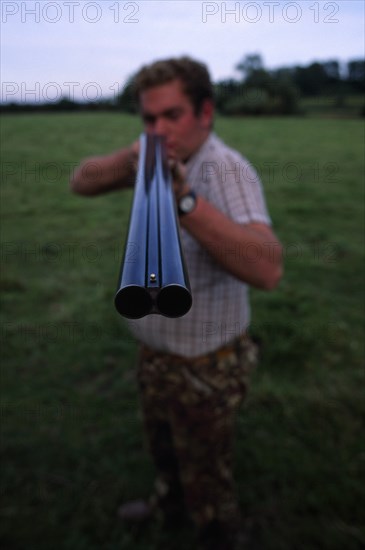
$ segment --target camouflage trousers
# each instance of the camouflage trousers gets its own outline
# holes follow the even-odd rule
[[[248,336],[244,335],[232,344],[210,354],[193,359],[156,352],[145,347],[141,351],[138,374],[145,428],[150,449],[157,471],[155,502],[167,513],[174,514],[184,505],[190,516],[198,527],[202,528],[212,522],[228,525],[239,521],[239,512],[232,474],[232,463],[234,422],[237,410],[246,395],[251,371],[257,364],[257,347]]]

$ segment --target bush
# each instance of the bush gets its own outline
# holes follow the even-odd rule
[[[287,115],[299,112],[298,102],[299,98],[298,92],[292,84],[278,81],[269,81],[267,88],[262,87],[246,86],[241,88],[241,93],[234,93],[230,96],[227,96],[223,102],[221,98],[220,104],[217,107],[223,115]]]

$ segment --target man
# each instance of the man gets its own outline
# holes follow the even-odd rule
[[[164,135],[173,169],[175,193],[180,218],[181,236],[192,289],[193,305],[188,314],[178,319],[168,319],[162,316],[152,315],[130,323],[131,329],[142,344],[138,375],[147,436],[157,472],[156,491],[148,502],[140,501],[126,504],[119,510],[123,519],[143,519],[161,509],[167,522],[181,518],[185,507],[198,528],[198,537],[202,548],[233,549],[240,527],[240,515],[232,477],[232,437],[235,414],[247,391],[249,375],[257,360],[257,348],[247,335],[250,318],[248,295],[248,286],[269,290],[274,289],[282,276],[281,247],[272,230],[259,179],[255,171],[239,153],[226,146],[212,131],[214,111],[212,84],[206,66],[187,57],[159,61],[142,68],[135,77],[134,84],[146,132]],[[129,186],[134,176],[139,145],[135,143],[108,156],[89,158],[75,171],[71,184],[72,191],[86,195],[93,195]]]

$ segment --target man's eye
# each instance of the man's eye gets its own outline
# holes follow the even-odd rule
[[[180,118],[181,114],[181,112],[179,111],[172,111],[168,113],[167,118],[169,118],[171,120],[178,120]]]
[[[143,117],[144,122],[147,124],[154,124],[155,122],[155,117],[146,115],[146,116]]]

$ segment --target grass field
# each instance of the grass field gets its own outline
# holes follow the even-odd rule
[[[134,376],[134,363],[137,345],[114,309],[113,300],[131,198],[130,191],[89,199],[73,196],[67,187],[71,167],[85,156],[109,152],[129,143],[141,130],[137,118],[113,114],[7,116],[2,118],[1,207],[2,230],[1,329],[2,351],[2,474],[1,533],[3,550],[132,550],[152,549],[183,550],[192,548],[191,530],[165,534],[157,523],[139,532],[126,530],[116,519],[115,510],[123,500],[149,494],[154,472],[145,449]],[[352,550],[364,548],[364,462],[363,279],[364,275],[363,222],[363,122],[358,120],[278,119],[248,119],[218,119],[215,127],[224,140],[248,156],[261,174],[271,215],[285,251],[285,276],[277,290],[268,293],[252,290],[252,331],[263,340],[263,355],[248,399],[237,423],[236,479],[253,550]]]
[[[331,96],[321,96],[301,98],[299,102],[300,110],[307,116],[313,117],[344,118],[348,118],[365,117],[365,107],[363,94],[335,94]]]

